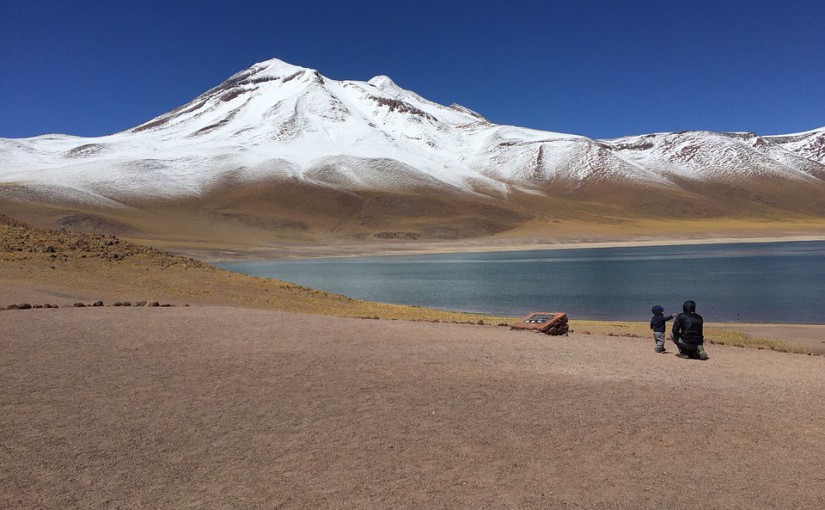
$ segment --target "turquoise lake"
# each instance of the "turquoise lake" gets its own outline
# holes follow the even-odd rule
[[[697,302],[697,311],[708,321],[728,321],[825,324],[825,242],[809,242],[754,243],[620,248],[577,249],[375,257],[286,260],[223,263],[215,265],[237,272],[283,280],[360,299],[454,310],[516,316],[533,311],[563,311],[578,319],[619,320],[648,320],[652,305],[661,304],[668,313],[681,310],[681,304],[689,298]]]

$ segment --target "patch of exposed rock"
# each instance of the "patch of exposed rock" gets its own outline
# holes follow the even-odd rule
[[[9,217],[0,214],[0,260],[11,261],[26,259],[31,254],[43,255],[52,260],[63,260],[89,258],[97,258],[115,262],[138,256],[153,259],[164,267],[179,265],[186,267],[205,267],[206,265],[193,259],[170,255],[152,248],[131,243],[111,235],[89,234],[64,230],[57,230],[31,226]]]

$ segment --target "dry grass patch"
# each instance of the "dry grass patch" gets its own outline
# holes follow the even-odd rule
[[[788,352],[804,354],[813,354],[811,350],[778,340],[754,337],[742,332],[731,330],[708,328],[706,336],[712,344],[726,345],[764,350],[772,350],[782,352]]]
[[[811,354],[811,350],[778,340],[754,337],[739,331],[711,327],[705,327],[705,340],[711,344],[787,352]],[[591,334],[621,337],[650,338],[651,333],[647,322],[595,321],[570,320],[571,331],[582,334]]]

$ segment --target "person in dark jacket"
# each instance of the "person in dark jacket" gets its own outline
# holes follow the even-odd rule
[[[707,360],[708,356],[703,345],[704,340],[703,335],[703,317],[695,313],[696,305],[694,301],[688,300],[683,305],[683,312],[676,317],[673,324],[671,337],[678,347],[680,352],[677,356],[684,358],[691,358]]]
[[[664,343],[665,339],[666,322],[674,318],[677,314],[673,314],[667,317],[663,315],[664,310],[662,306],[657,305],[652,308],[653,316],[650,323],[650,327],[653,332],[653,336],[655,344],[655,353],[665,353],[666,351]]]

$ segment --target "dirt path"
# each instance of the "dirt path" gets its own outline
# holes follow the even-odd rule
[[[168,308],[118,308],[0,311],[0,508],[179,508],[186,507],[233,508],[824,508],[825,500],[825,358],[713,346],[709,362],[681,360],[671,355],[655,355],[648,340],[577,335],[555,338],[492,327],[331,318],[291,313],[215,307]]]

